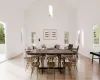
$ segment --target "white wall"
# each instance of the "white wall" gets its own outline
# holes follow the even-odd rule
[[[76,33],[75,35],[76,31],[75,33],[76,27],[76,9],[68,7],[66,4],[65,0],[39,0],[35,1],[33,5],[24,13],[26,13],[25,16],[25,23],[26,31],[25,29],[26,33],[26,46],[31,45],[31,32],[36,32],[37,39],[38,38],[40,38],[41,39],[40,44],[40,45],[43,44],[50,45],[59,44],[63,46],[64,46],[64,33],[65,31],[69,31],[70,35],[70,43],[76,44],[75,43],[75,37]],[[44,40],[43,37],[43,29],[57,29],[57,40]],[[54,13],[53,11],[53,15],[52,19],[50,16],[49,18],[48,11],[48,6],[51,5],[53,6]],[[38,41],[36,44],[38,45]]]
[[[100,1],[100,0],[80,0],[78,8],[77,16],[78,28],[76,29],[82,29],[83,27],[84,33],[84,45],[83,49],[81,44],[80,53],[88,57],[91,57],[90,52],[90,51],[94,51],[93,44],[93,25],[98,24],[100,24],[100,3],[99,5]],[[98,50],[99,52],[100,50],[100,49]]]
[[[5,54],[5,44],[0,44],[0,54]]]
[[[6,26],[6,57],[9,58],[17,55],[21,53],[22,53],[23,49],[23,46],[25,45],[21,44],[21,28],[24,27],[24,12],[22,11],[11,8],[5,8],[7,7],[2,8],[1,6],[0,11],[0,22],[2,22],[6,24],[5,28]]]

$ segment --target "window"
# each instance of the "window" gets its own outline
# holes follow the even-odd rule
[[[53,9],[52,5],[49,5],[49,16],[52,17],[53,17]]]
[[[35,43],[35,39],[36,33],[35,32],[31,32],[31,43],[34,44]]]
[[[82,47],[84,47],[84,29],[82,27],[81,31],[82,41]]]
[[[21,30],[21,44],[23,41],[23,27]]]
[[[64,42],[65,44],[69,44],[69,32],[65,32],[64,35]]]
[[[80,30],[78,30],[78,44],[80,44]]]
[[[3,24],[1,22],[0,24],[0,44],[5,44],[5,29]]]
[[[100,42],[99,43],[100,39],[100,25],[95,25],[93,28],[94,32],[93,30],[94,43],[95,44],[99,44]]]

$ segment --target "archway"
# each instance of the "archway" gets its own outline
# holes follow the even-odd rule
[[[0,22],[0,62],[4,61],[6,59],[5,55],[6,57],[6,40],[5,42],[6,38],[6,31],[5,27],[6,29],[5,24],[6,23]]]

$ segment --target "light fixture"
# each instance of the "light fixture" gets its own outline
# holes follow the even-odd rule
[[[49,16],[52,17],[53,17],[53,9],[52,5],[49,5]]]

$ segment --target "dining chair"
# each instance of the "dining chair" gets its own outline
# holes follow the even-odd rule
[[[79,44],[76,49],[75,47],[72,51],[73,51],[77,54],[76,55],[78,59],[78,56]]]
[[[46,49],[47,48],[45,44],[43,44],[40,46],[44,49]]]
[[[78,59],[78,54],[79,46],[78,44],[76,52],[77,57]]]
[[[78,60],[77,55],[73,55],[72,61],[72,65],[75,69],[76,68],[77,71],[77,62]]]
[[[33,50],[36,49],[38,48],[36,46],[32,46]]]
[[[72,50],[73,48],[73,44],[69,44],[69,45],[64,47],[64,49]]]
[[[31,77],[29,78],[32,78],[32,75],[35,68],[37,68],[37,80],[38,78],[38,72],[40,64],[41,55],[33,55],[32,58],[31,71]]]
[[[24,57],[24,58],[26,62],[26,65],[25,72],[27,68],[28,70],[28,68],[32,63],[33,59],[32,61],[32,56],[30,55],[25,54],[27,55]]]
[[[72,63],[73,55],[61,55],[63,62],[62,61],[63,69],[66,69],[67,66],[67,69],[68,67],[69,73],[71,73]],[[65,71],[66,70],[64,70],[64,71]]]
[[[60,45],[57,44],[55,45],[54,46],[55,49],[60,49]]]
[[[52,69],[54,73],[54,80],[55,80],[55,69],[54,69],[56,65],[57,56],[55,55],[46,55],[47,61],[47,65],[48,69],[47,73],[48,75],[49,70]],[[47,78],[48,80],[48,76],[47,74]]]

